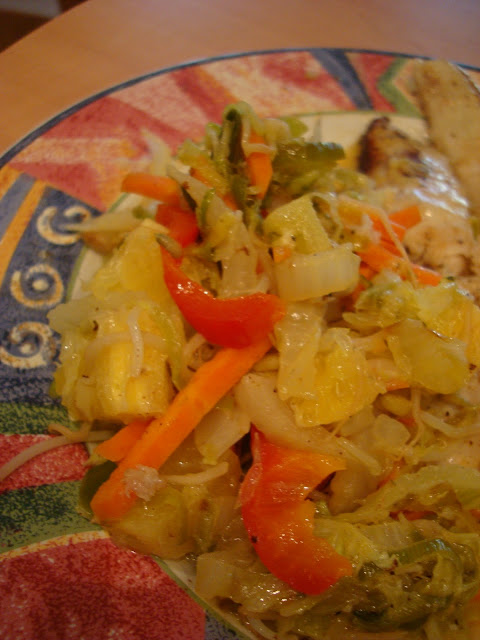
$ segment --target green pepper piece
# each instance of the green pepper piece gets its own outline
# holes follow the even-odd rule
[[[90,519],[93,515],[90,505],[91,500],[100,486],[102,484],[106,481],[117,466],[114,462],[107,460],[100,464],[90,467],[82,479],[79,490],[79,496],[78,509],[81,515]]]

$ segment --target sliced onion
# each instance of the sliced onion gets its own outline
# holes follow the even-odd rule
[[[357,461],[367,468],[372,475],[378,475],[381,471],[381,464],[375,458],[346,438],[335,436],[322,426],[304,428],[297,426],[293,413],[286,403],[281,401],[275,389],[275,376],[264,374],[249,373],[245,375],[235,388],[235,398],[238,404],[245,412],[256,427],[265,434],[268,439],[281,446],[314,451],[347,459]]]
[[[338,247],[314,254],[301,254],[297,253],[285,260],[275,265],[275,274],[280,297],[288,301],[298,301],[321,297],[332,293],[346,291],[355,287],[358,281],[360,258],[349,249],[345,247]]]
[[[247,434],[250,428],[250,420],[246,413],[237,407],[228,408],[216,407],[206,415],[196,428],[194,434],[196,446],[202,455],[206,463],[215,463],[220,457],[224,453],[243,437]]]
[[[235,578],[235,566],[225,552],[214,551],[209,553],[202,554],[198,557],[196,565],[196,592],[206,599],[210,600],[218,596],[228,597],[231,593]]]
[[[467,426],[457,426],[449,424],[437,417],[425,411],[420,411],[420,418],[427,426],[442,433],[448,437],[453,438],[467,438],[471,436],[479,434],[479,424],[475,423]]]
[[[229,466],[227,462],[223,461],[211,468],[201,472],[195,473],[161,476],[166,480],[172,483],[187,486],[202,485],[227,473]]]

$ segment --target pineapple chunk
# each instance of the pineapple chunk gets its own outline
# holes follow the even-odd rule
[[[444,282],[436,287],[427,287],[417,292],[419,309],[418,316],[430,329],[446,337],[459,339],[466,344],[466,354],[469,362],[480,367],[480,310],[476,304],[452,282]]]
[[[326,250],[332,246],[327,234],[320,221],[312,203],[311,197],[307,195],[296,199],[275,209],[265,218],[263,227],[264,233],[272,238],[274,246],[291,245],[297,252],[308,254]]]
[[[467,381],[469,374],[468,361],[465,352],[465,345],[462,341],[452,338],[444,338],[426,328],[419,320],[407,319],[389,328],[387,342],[395,362],[412,384],[422,386],[434,392],[445,394],[453,393],[459,390]]]
[[[145,326],[153,323],[148,315],[144,313],[148,320],[147,324],[139,320],[141,347],[142,352],[140,366],[134,364],[135,356],[130,334],[127,325],[124,331],[115,331],[107,334],[106,343],[99,353],[90,370],[86,374],[94,380],[99,412],[96,416],[105,419],[120,419],[125,422],[137,416],[152,416],[164,412],[172,397],[173,390],[167,365],[167,356],[163,341],[159,332],[146,332]],[[145,341],[147,336],[154,339],[158,337],[158,346]],[[116,335],[123,337],[109,345],[109,339],[114,339]],[[121,328],[122,322],[116,322],[116,329]],[[103,340],[99,335],[98,341]]]
[[[290,394],[288,384],[280,396],[292,406],[297,423],[301,426],[311,426],[330,423],[348,418],[373,402],[376,396],[385,389],[371,374],[365,355],[354,347],[348,331],[343,329],[328,329],[320,338],[318,351],[315,356],[315,371],[313,385],[311,385],[308,393],[298,395],[299,383],[292,376],[291,383],[294,394]]]
[[[72,417],[76,420],[126,422],[137,417],[149,417],[163,413],[171,400],[174,390],[170,374],[172,370],[175,385],[180,385],[183,369],[182,352],[185,341],[183,322],[180,313],[168,294],[162,275],[162,260],[154,232],[141,225],[129,235],[126,240],[97,272],[89,285],[90,293],[84,298],[61,305],[49,314],[51,326],[61,334],[62,342],[59,367],[55,376],[56,389]]]
[[[143,224],[128,235],[125,241],[119,248],[96,273],[87,287],[97,298],[101,299],[106,295],[116,292],[142,292],[148,295],[149,299],[161,305],[166,310],[171,312],[175,307],[162,278],[163,270],[161,255],[155,236],[155,231]]]

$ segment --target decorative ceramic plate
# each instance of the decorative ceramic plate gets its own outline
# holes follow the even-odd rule
[[[125,172],[144,166],[148,152],[145,131],[161,138],[174,150],[185,137],[200,138],[208,121],[220,121],[225,105],[241,99],[250,103],[260,116],[299,115],[320,124],[323,138],[349,145],[375,111],[389,113],[415,128],[423,125],[409,87],[413,59],[401,55],[353,50],[312,49],[263,52],[216,59],[170,69],[136,79],[95,96],[52,119],[16,145],[0,161],[0,465],[30,445],[48,438],[47,425],[67,419],[63,408],[48,394],[59,345],[45,318],[50,309],[69,296],[86,263],[85,252],[77,236],[65,229],[72,220],[98,215],[115,201]],[[220,621],[214,612],[196,599],[180,563],[165,564],[115,547],[101,530],[82,518],[76,511],[77,494],[87,455],[83,445],[69,445],[38,456],[0,483],[0,637],[4,640],[99,640],[214,640],[245,637],[234,625]]]

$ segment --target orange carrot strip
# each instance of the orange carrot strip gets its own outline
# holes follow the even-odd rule
[[[412,415],[407,415],[409,416],[398,417],[397,419],[405,425],[406,427],[411,428],[415,427],[416,423],[416,421]]]
[[[413,205],[387,215],[392,230],[399,240],[403,240],[406,232],[409,228],[418,224],[421,220],[421,215],[418,205]],[[371,207],[364,210],[372,221],[373,228],[381,234],[382,241],[387,241],[393,245],[392,239],[386,225],[383,217],[377,213],[375,208]]]
[[[408,272],[408,264],[406,260],[400,256],[396,255],[387,247],[381,244],[374,244],[372,243],[360,252],[358,254],[363,261],[376,272],[380,272],[384,269],[389,269],[397,273],[402,277],[405,278]],[[437,272],[422,266],[411,263],[410,266],[412,270],[419,282],[424,285],[437,285],[441,280],[442,276]]]
[[[385,386],[387,391],[392,391],[404,389],[409,388],[411,385],[408,381],[400,379],[395,379],[397,380],[391,380],[387,381]]]
[[[421,214],[418,205],[412,205],[398,211],[393,212],[388,215],[389,220],[393,223],[400,225],[406,229],[410,228],[421,222]]]
[[[389,482],[395,480],[399,476],[401,469],[405,463],[403,459],[395,461],[389,474],[385,477],[379,482],[378,487],[382,487]]]
[[[148,425],[149,421],[139,420],[135,420],[122,428],[109,439],[99,444],[94,452],[111,461],[117,462],[124,458],[134,444],[138,441],[145,431]]]
[[[184,388],[179,391],[163,416],[152,420],[142,436],[119,464],[105,483],[101,485],[92,500],[91,507],[98,521],[105,522],[117,520],[127,513],[137,500],[137,494],[125,492],[124,477],[126,470],[142,465],[159,468],[193,430],[200,421],[217,403],[251,368],[269,349],[271,345],[269,338],[265,339],[241,349],[225,348],[219,351],[212,359],[201,366]]]
[[[396,245],[389,239],[386,240],[382,239],[379,244],[380,244],[384,247],[391,253],[397,256],[401,256],[402,255],[400,251]]]
[[[139,172],[127,174],[122,181],[122,190],[125,192],[134,193],[157,200],[172,205],[180,205],[180,190],[176,181],[169,177],[165,176],[158,176],[146,173]]]
[[[222,198],[223,202],[231,209],[235,211],[235,210],[239,209],[236,201],[232,194],[228,193],[226,193]]]
[[[362,277],[369,281],[374,276],[375,272],[372,268],[365,264],[361,263],[359,268],[359,272]]]
[[[246,158],[247,170],[251,182],[258,190],[258,196],[261,200],[265,196],[271,181],[273,174],[273,169],[271,159],[269,153],[257,152],[252,152]],[[265,143],[264,139],[258,134],[252,131],[250,138],[250,143]]]
[[[372,219],[373,228],[381,234],[381,239],[389,242],[393,244],[390,235],[387,230],[385,225],[381,218],[377,217],[373,218]],[[390,225],[398,239],[402,240],[405,235],[406,231],[405,227],[391,220]]]
[[[437,286],[442,279],[442,276],[437,272],[429,268],[414,264],[410,265],[417,279],[420,284],[426,285]]]
[[[382,245],[371,243],[366,248],[359,252],[361,260],[377,273],[385,269],[390,269],[396,272],[403,272],[405,267],[403,259],[393,254],[389,249]]]
[[[233,210],[237,210],[238,206],[232,194],[228,192],[223,192],[218,188],[211,184],[211,181],[197,168],[192,168],[190,173],[193,177],[201,182],[207,186],[215,189],[215,193],[220,197],[227,206]]]
[[[399,510],[401,511],[391,512],[392,517],[397,517],[400,513],[409,521],[413,521],[424,518],[429,515],[433,513],[432,511],[424,510]]]
[[[294,250],[289,246],[274,246],[272,249],[274,262],[279,263],[285,260],[291,256]]]
[[[354,290],[349,295],[342,298],[343,307],[345,311],[353,311],[355,303],[362,292],[366,289],[368,285],[365,281],[370,281],[376,273],[372,268],[362,262],[359,267],[359,273],[361,277],[358,282]]]

